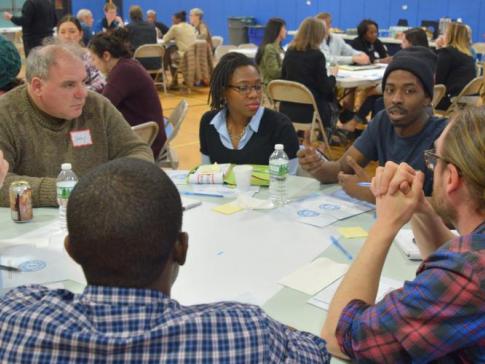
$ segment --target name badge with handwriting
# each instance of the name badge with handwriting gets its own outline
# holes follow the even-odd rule
[[[70,132],[71,140],[74,147],[83,147],[93,145],[90,129],[84,129],[86,130],[82,130],[72,131]]]

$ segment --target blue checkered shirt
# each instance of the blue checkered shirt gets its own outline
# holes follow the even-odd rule
[[[226,302],[185,307],[160,292],[146,289],[121,288],[89,286],[79,296],[65,290],[50,290],[41,286],[22,286],[9,291],[0,301],[0,362],[15,363],[175,363],[328,363],[329,358],[324,341],[309,333],[295,331],[271,319],[259,308],[255,306]]]

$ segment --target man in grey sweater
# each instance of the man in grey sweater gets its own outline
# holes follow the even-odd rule
[[[33,205],[37,207],[44,206],[57,206],[56,197],[56,180],[61,164],[67,162],[71,163],[76,174],[81,176],[94,167],[117,158],[130,157],[153,161],[153,155],[149,147],[135,135],[123,117],[107,99],[93,92],[87,91],[84,82],[86,74],[82,60],[76,49],[66,45],[50,45],[45,47],[34,49],[28,57],[26,67],[26,85],[18,87],[0,98],[0,147],[10,168],[1,191],[1,206],[8,206],[8,187],[14,180],[27,180],[33,188]]]

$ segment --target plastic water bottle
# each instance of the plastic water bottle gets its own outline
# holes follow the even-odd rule
[[[59,207],[59,222],[60,230],[67,233],[67,226],[66,215],[68,200],[71,193],[75,186],[78,181],[76,174],[72,170],[72,165],[69,163],[63,163],[61,167],[61,171],[57,178],[56,184],[57,192],[57,200]]]
[[[270,196],[271,200],[275,206],[280,206],[284,205],[287,201],[287,184],[288,168],[289,160],[287,155],[284,150],[284,146],[281,144],[276,144],[274,152],[271,155],[269,161],[270,187],[269,185]]]

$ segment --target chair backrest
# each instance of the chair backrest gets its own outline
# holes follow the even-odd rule
[[[168,141],[172,141],[176,136],[187,114],[188,110],[188,104],[186,100],[181,100],[174,110],[172,112],[168,118],[168,122],[172,125],[173,129]]]
[[[212,45],[214,49],[222,45],[224,40],[225,39],[221,36],[213,36],[211,37]]]
[[[311,124],[300,123],[296,120],[292,120],[294,126],[296,130],[306,130],[310,129],[311,133],[311,140],[313,140],[314,130],[317,129],[322,133],[326,147],[329,147],[326,131],[323,125],[323,121],[320,114],[314,97],[310,90],[304,85],[298,82],[283,80],[273,80],[268,84],[267,89],[268,96],[272,99],[273,102],[289,102],[310,105],[312,105],[314,111],[313,115],[313,119]]]
[[[135,133],[135,134],[139,136],[141,140],[145,142],[146,142],[150,147],[158,134],[159,130],[159,127],[157,123],[153,121],[149,121],[132,127],[132,129]]]
[[[300,83],[292,81],[282,80],[272,80],[268,85],[268,94],[273,101],[281,101],[297,103],[313,105],[315,109],[317,108],[315,100],[313,95],[309,89],[304,85]]]
[[[479,94],[481,89],[483,85],[483,77],[477,77],[473,79],[462,89],[462,90],[457,97],[457,99],[464,96],[470,96],[474,95]]]
[[[442,84],[436,84],[435,86],[434,84],[433,97],[432,102],[430,103],[434,110],[435,108],[439,103],[442,99],[446,93],[446,86]]]
[[[133,57],[136,58],[153,58],[158,57],[163,58],[163,57],[165,53],[165,48],[162,46],[158,44],[146,44],[139,46],[135,51]]]
[[[258,48],[256,44],[252,43],[243,43],[238,46],[238,48],[244,48],[242,49],[247,48],[245,49],[250,48]]]
[[[217,61],[230,51],[234,49],[237,49],[237,47],[233,45],[219,45],[215,50],[215,57]]]
[[[445,115],[450,115],[458,109],[463,108],[464,106],[476,104],[477,105],[479,101],[479,97],[483,84],[483,76],[479,76],[481,77],[476,77],[469,82],[456,97],[452,98],[452,102],[448,109],[446,110]]]

